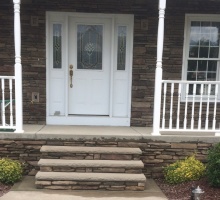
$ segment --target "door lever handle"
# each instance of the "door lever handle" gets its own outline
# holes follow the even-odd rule
[[[69,76],[70,74],[70,88],[74,87],[73,86],[73,82],[72,84],[73,78],[73,65],[70,65]]]

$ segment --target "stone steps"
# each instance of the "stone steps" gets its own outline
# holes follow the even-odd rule
[[[142,151],[138,148],[103,147],[67,146],[41,146],[42,159],[38,163],[40,170],[36,176],[36,184],[37,188],[68,190],[133,190],[140,191],[145,190],[146,178],[142,172],[144,165],[140,158]]]
[[[127,161],[121,160],[105,160],[103,163],[103,160],[73,160],[53,159],[41,159],[38,163],[39,168],[40,166],[40,171],[45,172],[52,172],[50,171],[61,172],[65,171],[68,172],[83,172],[88,173],[90,172],[99,173],[142,173],[142,169],[144,168],[144,165],[142,161],[138,160],[131,160]]]
[[[108,147],[82,147],[76,146],[78,147],[72,146],[42,146],[41,150],[42,156],[42,158],[51,158],[62,159],[83,160],[139,160],[142,153],[140,149],[138,148],[128,148]]]
[[[97,190],[132,190],[141,191],[145,189],[146,177],[142,174],[129,174],[107,173],[86,173],[64,172],[38,172],[36,176],[36,181],[35,183],[38,188],[61,190],[82,190],[86,189]]]

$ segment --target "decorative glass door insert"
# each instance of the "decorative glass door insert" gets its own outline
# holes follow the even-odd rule
[[[87,69],[102,70],[102,49],[103,41],[102,43],[103,35],[103,26],[101,25],[77,25],[77,69]]]
[[[127,35],[127,27],[125,26],[118,26],[118,38],[117,55],[117,70],[125,70],[126,60],[126,43],[127,37],[126,39]]]
[[[60,24],[53,24],[53,68],[56,69],[61,69],[62,67],[62,25]]]

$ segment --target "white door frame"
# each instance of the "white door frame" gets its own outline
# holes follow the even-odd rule
[[[130,126],[131,108],[131,94],[132,78],[133,44],[133,29],[134,19],[133,15],[97,14],[82,13],[56,12],[46,12],[46,58],[47,56],[46,67],[47,82],[46,86],[47,92],[46,91],[47,98],[46,107],[47,105],[46,122],[47,124],[66,125],[93,125],[116,126]],[[64,78],[69,74],[68,51],[68,18],[71,17],[83,17],[98,18],[96,17],[111,19],[112,23],[112,30],[111,37],[112,43],[111,54],[110,95],[109,116],[76,116],[68,115],[68,88],[69,82],[68,78]],[[62,69],[53,69],[51,64],[52,56],[51,28],[53,23],[55,24],[58,23],[62,25]],[[116,28],[120,26],[127,26],[126,53],[126,69],[122,71],[117,70],[116,48],[117,42]],[[121,84],[125,86],[127,91],[122,98],[120,94],[118,95],[117,89]],[[60,82],[60,87],[53,90],[53,83]],[[120,107],[120,101],[123,97],[127,101]],[[121,77],[126,77],[123,81]],[[55,96],[51,95],[55,92]],[[123,107],[122,111],[119,110]]]

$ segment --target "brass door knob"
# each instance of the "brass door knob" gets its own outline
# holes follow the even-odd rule
[[[70,78],[70,88],[73,88],[73,82],[72,84],[73,78],[73,65],[69,65],[71,66],[68,68],[70,68],[69,72]]]

